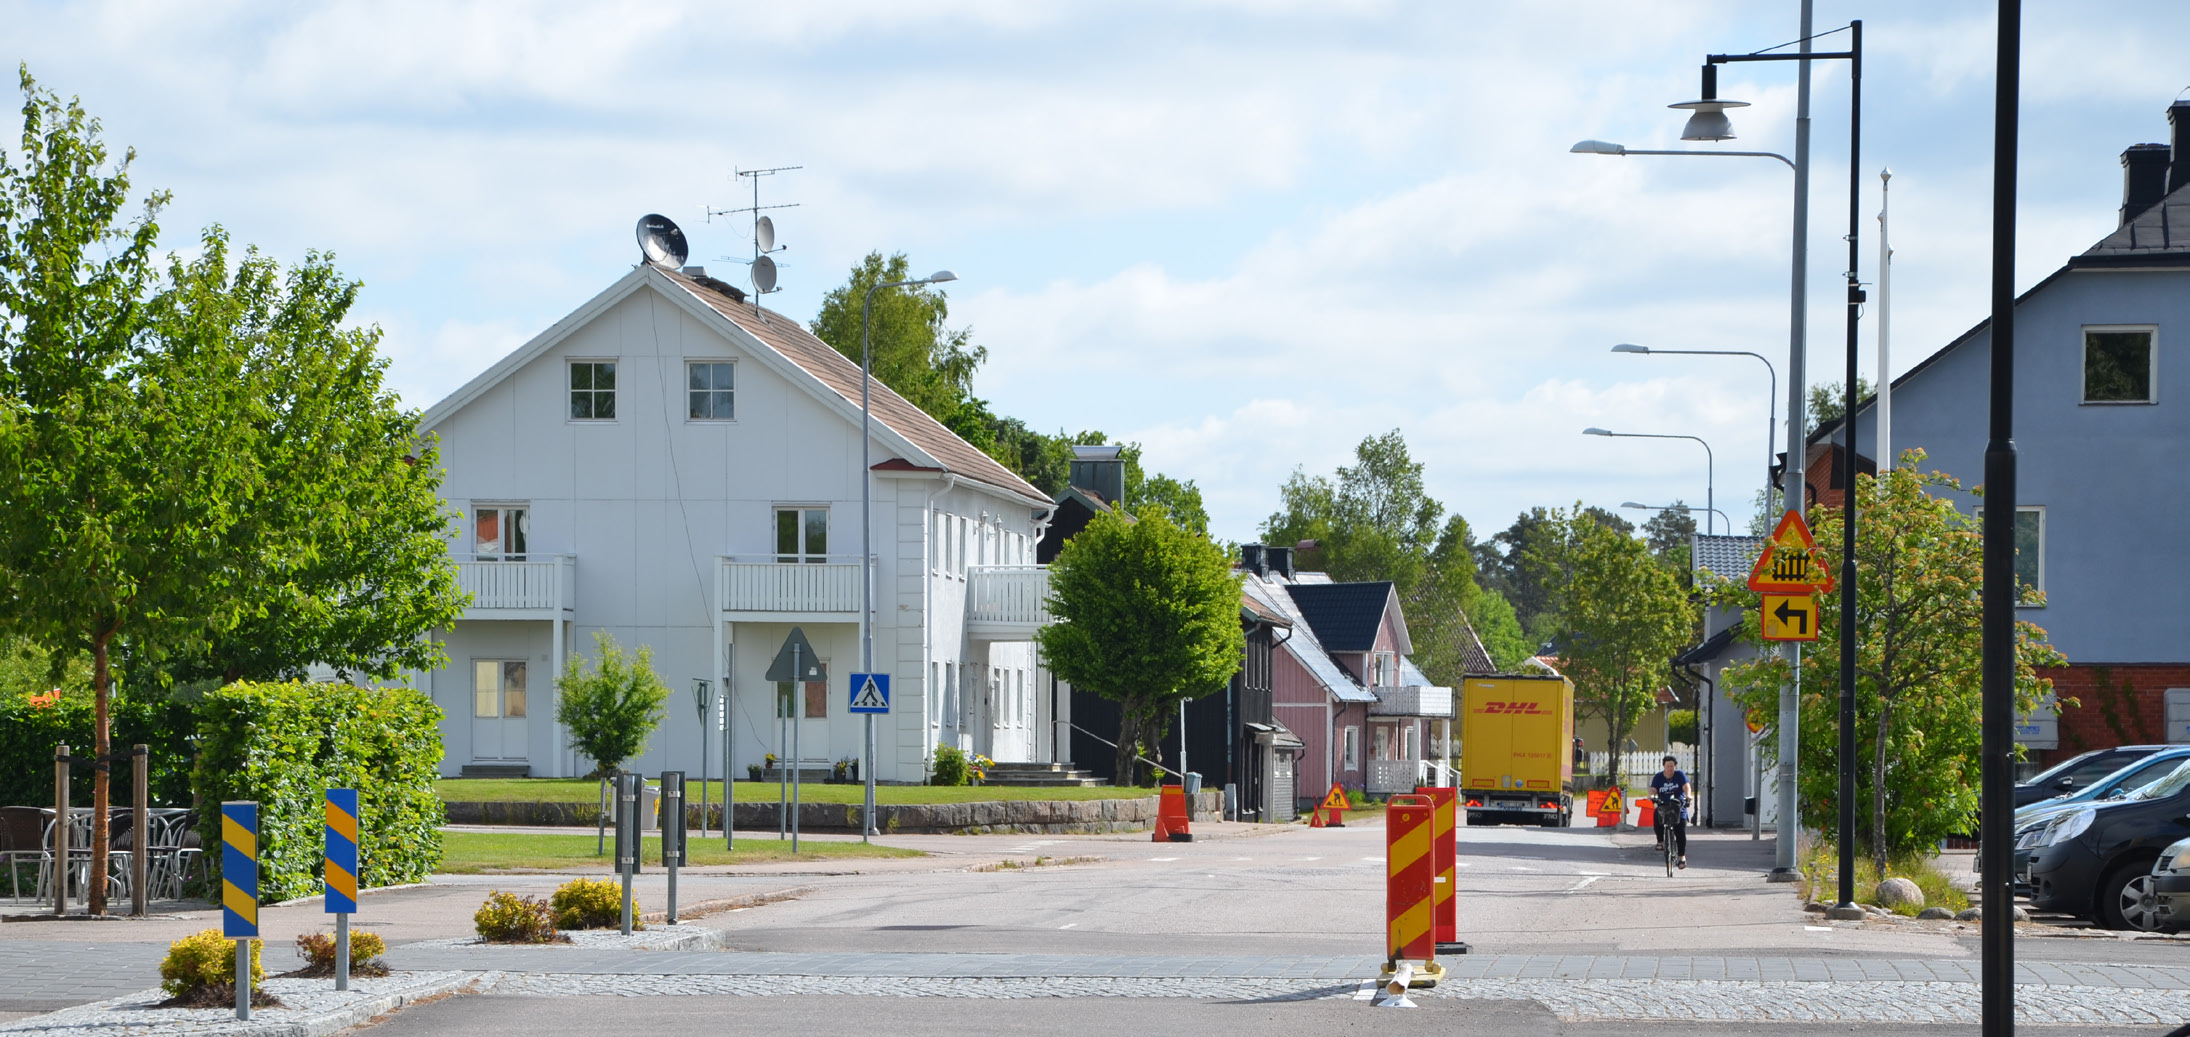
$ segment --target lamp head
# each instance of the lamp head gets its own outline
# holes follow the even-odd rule
[[[1651,352],[1650,347],[1628,343],[1622,343],[1611,346],[1611,352],[1620,353],[1647,354]]]
[[[1654,510],[1649,506],[1636,502],[1630,501],[1624,502],[1619,506],[1626,509],[1647,510]]]
[[[1747,102],[1721,99],[1717,97],[1716,65],[1707,64],[1702,67],[1701,97],[1697,100],[1669,105],[1673,109],[1691,110],[1692,114],[1683,130],[1681,139],[1693,141],[1719,141],[1735,139],[1730,122],[1724,113],[1728,109],[1748,106]]]
[[[1595,427],[1588,427],[1583,430],[1583,435],[1598,436],[1604,436],[1608,437],[1614,435],[1611,431],[1603,428]]]
[[[954,281],[958,278],[953,271],[947,270],[937,270],[919,283],[934,283]]]
[[[1578,142],[1570,149],[1570,153],[1612,155],[1626,155],[1626,150],[1623,145],[1599,140],[1589,139]]]

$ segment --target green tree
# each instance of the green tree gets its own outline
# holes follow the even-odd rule
[[[560,694],[556,720],[568,730],[573,748],[597,764],[593,776],[616,771],[625,760],[638,754],[665,716],[664,706],[671,692],[651,667],[651,646],[641,645],[634,656],[628,656],[610,632],[596,631],[596,659],[589,665],[575,651],[569,656],[557,684]]]
[[[1964,829],[1978,807],[1980,763],[1982,538],[1975,523],[1932,489],[1962,490],[1960,484],[1942,472],[1920,473],[1924,452],[1912,449],[1883,479],[1858,476],[1857,593],[1858,841],[1880,867]],[[1843,589],[1819,596],[1819,640],[1802,650],[1800,796],[1804,824],[1834,838],[1838,835],[1839,616],[1847,596]],[[1776,653],[1726,669],[1724,684],[1752,714],[1776,725],[1779,688],[1791,675],[1788,662]],[[2067,663],[2036,625],[2017,622],[2017,696],[2018,711],[2028,714],[2052,685],[2036,671]],[[1744,607],[1743,637],[1760,646],[1756,596],[1736,576],[1714,589],[1719,603]],[[1813,507],[1808,518],[1823,557],[1840,558],[1840,509]],[[1769,727],[1763,736],[1768,754],[1778,741]]]
[[[1157,745],[1180,701],[1223,689],[1240,666],[1245,641],[1239,618],[1240,590],[1227,554],[1207,539],[1180,526],[1161,508],[1147,505],[1129,522],[1117,514],[1101,514],[1063,547],[1050,568],[1050,609],[1056,621],[1036,635],[1044,657],[1056,677],[1118,703],[1121,717],[1115,753],[1116,772],[1122,781],[1137,773],[1136,755],[1154,759]]]
[[[1556,526],[1533,535],[1526,562],[1546,586],[1560,626],[1561,653],[1567,675],[1576,682],[1577,712],[1606,722],[1614,781],[1620,780],[1618,749],[1642,718],[1656,706],[1655,690],[1667,682],[1671,659],[1688,644],[1698,613],[1675,573],[1652,558],[1644,542],[1602,521],[1599,515],[1577,505],[1573,511],[1551,511]]]
[[[1659,511],[1642,525],[1641,530],[1652,555],[1686,578],[1691,552],[1691,537],[1697,532],[1697,522],[1692,512],[1681,510],[1685,503],[1677,498],[1669,509]]]
[[[871,319],[872,372],[877,380],[956,431],[957,413],[970,396],[972,376],[986,357],[986,349],[971,343],[971,328],[948,328],[947,293],[932,285],[883,289],[873,295]],[[862,310],[870,287],[915,277],[903,252],[886,256],[872,251],[851,269],[847,282],[826,294],[809,329],[856,364],[862,360]]]
[[[1807,412],[1808,432],[1814,434],[1824,423],[1836,421],[1846,413],[1845,381],[1812,385],[1809,390]],[[1856,383],[1856,395],[1859,402],[1873,394],[1874,388],[1868,379],[1858,376]]]

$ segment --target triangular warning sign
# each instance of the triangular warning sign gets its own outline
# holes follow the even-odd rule
[[[1833,591],[1835,582],[1828,569],[1817,556],[1816,543],[1800,512],[1791,509],[1786,512],[1761,552],[1747,582],[1748,589],[1761,593],[1796,594]]]
[[[1349,809],[1349,804],[1340,785],[1334,784],[1320,805],[1324,809]]]
[[[852,709],[865,709],[882,710],[888,708],[888,703],[876,681],[869,675],[854,694],[851,705]]]

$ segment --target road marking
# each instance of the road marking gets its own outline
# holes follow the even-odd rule
[[[1151,861],[1156,862],[1172,862],[1182,859],[1177,857],[1158,857],[1156,858],[1150,858]]]
[[[1528,872],[1533,873],[1539,871],[1539,869],[1516,865],[1511,867],[1510,870],[1520,872]]]
[[[1059,929],[1069,929],[1075,927],[1078,923],[1067,923],[1067,924],[1060,926]]]
[[[1587,876],[1606,877],[1612,873],[1593,871],[1580,871],[1575,874]]]
[[[1582,879],[1572,886],[1562,892],[1573,893],[1578,892],[1595,882],[1603,876],[1597,876],[1593,875]]]
[[[1383,856],[1368,856],[1361,858],[1363,861],[1378,862],[1383,862],[1387,859]]]
[[[1377,980],[1362,980],[1353,996],[1353,1000],[1365,1002],[1372,1000],[1375,994],[1377,986]]]
[[[1827,926],[1825,927],[1806,925],[1804,927],[1806,931],[1823,932],[1833,932],[1832,927]]]
[[[1324,858],[1320,856],[1308,856],[1299,858],[1302,861],[1316,861]]]

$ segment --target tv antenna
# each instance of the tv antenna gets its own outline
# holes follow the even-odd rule
[[[760,296],[782,290],[777,285],[778,265],[771,257],[773,253],[787,250],[788,246],[777,244],[773,220],[763,213],[768,210],[797,207],[800,203],[760,205],[759,186],[761,178],[804,168],[800,165],[743,170],[733,169],[734,175],[750,182],[752,204],[748,207],[720,210],[708,209],[706,214],[711,223],[713,215],[752,214],[752,259],[744,261],[749,265],[755,314],[765,320],[760,307]]]

